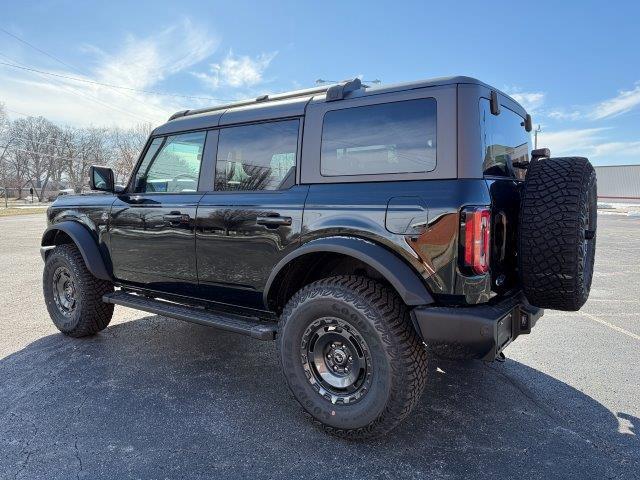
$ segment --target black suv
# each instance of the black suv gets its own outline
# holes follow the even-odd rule
[[[330,433],[345,437],[370,437],[389,431],[411,412],[425,386],[428,352],[452,358],[503,359],[503,349],[520,334],[528,334],[545,308],[577,311],[587,299],[593,270],[596,223],[596,177],[590,162],[581,157],[550,158],[548,149],[530,150],[531,117],[509,96],[473,78],[455,77],[370,88],[355,80],[206,109],[179,112],[153,131],[125,188],[116,186],[111,169],[95,166],[90,171],[90,187],[103,193],[60,197],[47,212],[48,227],[42,239],[44,297],[55,326],[74,338],[94,334],[107,327],[116,304],[277,342],[282,370],[292,393],[312,418]]]

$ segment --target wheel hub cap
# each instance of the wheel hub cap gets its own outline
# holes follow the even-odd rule
[[[55,271],[53,277],[53,297],[57,307],[62,314],[66,316],[70,316],[74,310],[76,305],[76,291],[74,282],[70,272],[66,267],[58,267]]]
[[[372,365],[370,351],[364,339],[354,327],[340,319],[331,317],[326,317],[318,320],[310,325],[303,334],[300,350],[303,368],[309,382],[322,397],[335,404],[340,403],[344,404],[357,402],[366,394],[370,387],[372,378]]]

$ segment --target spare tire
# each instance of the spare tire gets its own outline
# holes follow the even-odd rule
[[[518,263],[523,291],[529,302],[537,307],[576,312],[586,302],[591,286],[595,254],[597,213],[597,187],[595,171],[588,159],[580,157],[564,157],[532,160],[528,168],[521,199],[518,239]]]

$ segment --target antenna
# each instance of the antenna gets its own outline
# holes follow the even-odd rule
[[[537,127],[534,131],[534,149],[537,149],[538,139],[538,133],[542,132],[540,124],[539,123]]]

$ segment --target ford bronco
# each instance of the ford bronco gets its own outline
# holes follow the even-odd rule
[[[91,166],[89,182],[96,194],[60,196],[47,211],[48,226],[42,238],[43,289],[48,311],[58,330],[73,337],[92,335],[108,327],[115,304],[276,342],[284,378],[304,410],[326,431],[340,437],[363,438],[383,434],[398,424],[414,408],[425,386],[429,353],[459,359],[477,358],[487,361],[503,358],[503,350],[520,335],[530,333],[544,309],[577,310],[585,303],[590,290],[596,243],[596,176],[588,159],[577,157],[550,158],[549,149],[530,149],[531,117],[516,101],[494,88],[469,77],[449,77],[389,86],[366,87],[357,79],[327,86],[269,96],[217,107],[179,112],[153,131],[125,187],[115,185],[113,172],[107,167]]]

